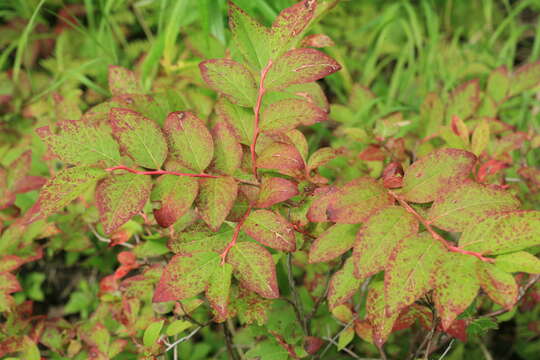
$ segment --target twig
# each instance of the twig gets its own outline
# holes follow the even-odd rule
[[[349,322],[335,335],[332,338],[333,341],[330,341],[328,345],[325,348],[320,355],[316,356],[317,360],[318,359],[322,358],[327,351],[328,351],[335,341],[341,334],[341,333],[345,331],[350,327],[352,326],[356,319],[358,315],[359,314],[355,314]]]
[[[223,324],[222,325],[224,334],[226,342],[227,350],[231,359],[235,360],[239,360],[240,359],[237,352],[234,350],[233,345],[233,340],[230,331],[225,323]]]
[[[524,297],[526,293],[535,283],[539,281],[540,277],[540,274],[530,275],[528,282],[524,286],[520,288],[518,296],[516,302],[516,304]],[[510,311],[510,309],[504,308],[479,316],[482,317],[495,317],[503,314],[509,311]]]
[[[449,342],[448,346],[443,353],[439,358],[439,360],[442,360],[447,354],[450,350],[455,340],[456,339],[451,339],[450,344]]]
[[[238,223],[237,224],[235,228],[232,239],[224,250],[220,255],[221,259],[221,265],[225,264],[225,261],[228,254],[232,247],[235,245],[239,235],[242,226],[249,215],[251,211],[252,207],[250,204],[249,206],[245,213]]]
[[[485,358],[485,360],[493,360],[493,358],[491,354],[489,352],[485,345],[480,340],[478,343],[481,350]]]
[[[495,259],[484,257],[481,253],[465,250],[450,244],[440,235],[433,229],[429,221],[425,219],[417,212],[398,194],[388,189],[388,193],[404,207],[406,211],[412,214],[426,229],[434,239],[442,243],[448,251],[474,256],[481,260],[485,262],[493,263]]]
[[[306,317],[304,315],[303,309],[296,287],[292,273],[292,256],[289,252],[287,255],[287,259],[286,263],[288,279],[289,285],[293,299],[292,304],[295,309],[295,311],[298,320],[302,327],[304,334],[308,334],[307,323]]]
[[[194,336],[194,335],[202,328],[199,326],[189,334],[186,336],[179,339],[172,343],[166,348],[165,352],[167,352],[171,350],[173,348],[180,343],[188,340]]]
[[[183,305],[182,301],[178,301],[183,312],[184,312],[184,316],[188,318],[190,321],[194,323],[200,327],[204,327],[208,325],[209,323],[209,322],[205,324],[202,323],[193,318],[185,309]]]
[[[387,360],[387,357],[385,352],[384,351],[383,345],[381,344],[382,345],[378,345],[377,348],[381,357],[382,360]]]
[[[167,175],[184,176],[188,177],[207,178],[218,178],[218,176],[206,174],[199,174],[185,173],[170,171],[163,170],[143,171],[136,170],[123,165],[118,165],[120,166],[115,166],[110,168],[106,168],[105,171],[111,172],[117,170],[123,170],[127,171],[131,173],[142,175]]]
[[[429,353],[427,347],[430,347],[430,342],[436,330],[438,323],[437,316],[434,310],[432,313],[432,324],[431,328],[424,338],[422,342],[418,347],[416,351],[412,357],[410,357],[411,360],[413,359],[417,359],[420,355],[420,354],[422,350],[426,345],[426,350],[425,355],[429,357]]]
[[[89,224],[88,226],[93,234],[99,241],[104,242],[109,244],[111,243],[111,239],[101,236],[95,229],[92,225]],[[121,243],[117,244],[131,249],[135,247],[131,244],[126,242],[127,243]]]
[[[340,349],[345,352],[351,356],[356,359],[363,360],[367,360],[364,358],[362,358],[351,350],[346,347],[342,348],[344,349]],[[334,340],[333,339],[328,337],[325,337],[322,339],[326,340],[335,345],[338,346],[338,343]]]
[[[260,113],[262,102],[263,97],[266,91],[264,84],[265,79],[268,72],[272,65],[272,60],[269,60],[268,64],[262,69],[261,73],[261,77],[259,83],[258,95],[254,109],[255,121],[253,135],[253,140],[250,146],[252,166],[253,175],[258,178],[257,174],[256,157],[256,145],[257,141],[260,131],[259,127],[260,117]]]

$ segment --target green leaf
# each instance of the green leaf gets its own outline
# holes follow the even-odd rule
[[[480,103],[480,89],[478,80],[474,79],[466,82],[458,86],[452,93],[447,107],[446,114],[447,119],[450,120],[454,115],[461,119],[465,120],[474,114]]]
[[[491,300],[500,305],[506,309],[511,309],[517,301],[518,295],[518,286],[513,276],[496,267],[495,265],[483,262],[477,262],[477,274],[482,288]]]
[[[35,221],[41,218],[45,218],[61,210],[83,193],[95,185],[97,181],[107,176],[107,172],[102,169],[84,166],[67,168],[60,171],[45,184],[41,190],[37,203],[31,211],[33,215],[29,221]]]
[[[492,71],[489,76],[487,82],[486,91],[487,95],[491,97],[495,102],[499,103],[505,99],[508,93],[511,84],[511,80],[510,75],[506,66],[501,66]]]
[[[177,234],[169,240],[168,245],[171,250],[175,253],[191,254],[197,252],[213,251],[221,253],[232,238],[234,230],[231,227],[224,225],[217,232],[211,231],[202,221],[194,224],[185,230]]]
[[[433,296],[433,300],[444,329],[448,329],[456,318],[459,315],[467,309],[477,295],[480,287],[478,279],[476,275],[476,264],[479,260],[475,257],[452,252],[447,252],[443,257],[441,262],[435,271],[434,284],[435,290]]]
[[[144,332],[143,339],[143,343],[145,347],[150,347],[154,345],[159,338],[161,330],[162,330],[164,324],[164,320],[160,320],[160,321],[153,322],[148,326]]]
[[[327,113],[317,106],[307,101],[295,99],[285,99],[270,105],[262,114],[260,127],[262,132],[283,132],[291,130],[300,125],[310,125],[327,120]]]
[[[256,82],[253,76],[248,69],[241,64],[229,59],[212,59],[201,62],[199,65],[202,77],[209,87],[215,91],[227,97],[232,102],[241,106],[248,107],[254,106],[258,96],[258,91]]]
[[[174,336],[179,334],[189,328],[193,326],[193,325],[190,321],[184,320],[175,320],[169,324],[166,330],[166,331],[167,336]]]
[[[536,61],[538,62],[523,65],[514,73],[511,80],[510,89],[510,96],[514,96],[519,94],[527,90],[534,88],[540,84],[540,61]]]
[[[230,264],[226,263],[217,267],[210,278],[208,286],[206,290],[206,296],[210,304],[216,315],[215,321],[222,322],[228,317],[228,309],[229,295],[231,284],[231,280],[233,267]]]
[[[307,0],[303,0],[281,11],[275,19],[271,27],[272,37],[272,57],[274,58],[281,55],[283,52],[295,47],[304,33],[308,25],[314,16],[317,5],[317,1]]]
[[[274,249],[285,251],[295,251],[296,245],[294,230],[291,224],[284,218],[280,215],[268,210],[257,210],[250,213],[250,214],[242,226],[242,230],[259,242]]]
[[[105,166],[116,165],[120,164],[120,156],[118,144],[113,140],[109,126],[102,123],[95,123],[91,124],[83,121],[63,121],[57,123],[60,129],[59,134],[53,134],[48,126],[37,129],[37,133],[47,145],[50,152],[66,163],[77,165],[90,165],[99,163],[103,163]]]
[[[348,328],[341,332],[338,338],[338,341],[337,350],[340,351],[344,348],[354,339],[355,333],[354,328],[352,327],[348,327]]]
[[[200,189],[197,203],[201,218],[204,220],[213,231],[217,231],[231,210],[237,195],[238,185],[235,179],[223,176],[218,178],[204,179],[200,179]]]
[[[470,224],[464,231],[459,241],[459,246],[466,250],[480,252],[484,254],[501,254],[513,252],[534,246],[540,243],[540,211],[513,211],[487,217],[481,220]]]
[[[106,233],[111,234],[119,227],[125,223],[142,210],[150,195],[152,184],[152,179],[148,176],[129,173],[125,174],[111,176],[99,182],[96,191],[97,208],[100,214],[100,219]]]
[[[353,258],[349,257],[342,268],[333,275],[329,283],[328,294],[328,301],[330,309],[342,304],[349,300],[359,288],[363,281],[354,276],[354,265]]]
[[[360,278],[364,279],[377,273],[384,270],[389,260],[388,256],[402,239],[418,232],[418,223],[412,214],[408,213],[404,208],[396,206],[390,206],[379,211],[368,219],[358,233],[357,241],[354,247],[353,256],[356,270],[355,274]]]
[[[366,301],[366,306],[367,318],[372,326],[372,330],[373,340],[376,345],[381,346],[386,342],[400,313],[397,311],[390,314],[386,313],[387,305],[387,298],[385,297],[384,284],[382,281],[375,281],[370,284]]]
[[[273,299],[279,297],[279,291],[277,283],[276,273],[274,261],[272,255],[264,248],[252,242],[241,242],[233,246],[227,257],[227,262],[233,266],[235,276],[245,288],[255,292],[265,298]]]
[[[298,150],[294,145],[283,143],[274,143],[266,147],[257,160],[257,168],[274,170],[284,175],[294,176],[301,176],[304,172],[305,165],[304,160]]]
[[[332,197],[327,210],[328,218],[333,222],[339,223],[354,224],[359,223],[364,221],[375,212],[384,207],[391,205],[394,201],[387,193],[385,188],[381,184],[369,177],[361,177],[346,184]]]
[[[254,116],[252,110],[236,105],[232,103],[224,97],[220,97],[215,106],[215,110],[217,115],[233,127],[241,143],[248,146],[252,143],[254,128]]]
[[[360,226],[359,224],[335,224],[322,233],[313,243],[311,246],[309,254],[309,262],[312,263],[329,261],[343,254],[351,248],[356,238],[356,235]]]
[[[483,218],[493,215],[498,212],[508,211],[513,210],[519,207],[520,203],[512,194],[507,191],[492,188],[488,186],[468,181],[437,198],[430,209],[427,218],[430,223],[440,228],[448,231],[461,232],[469,226],[478,224]]]
[[[390,256],[390,261],[386,269],[384,280],[385,286],[386,314],[389,315],[400,312],[402,309],[411,304],[427,292],[433,288],[433,278],[435,271],[441,262],[441,258],[446,255],[446,251],[439,242],[435,240],[427,233],[420,234],[411,236],[401,240]]]
[[[519,251],[513,253],[501,255],[496,257],[495,265],[500,269],[504,271],[509,273],[518,272],[522,272],[534,274],[540,274],[540,260],[535,256],[530,253],[523,251]]]
[[[260,24],[248,15],[231,1],[229,1],[229,25],[232,35],[232,42],[244,57],[248,64],[258,70],[264,68],[267,64],[270,58],[271,30]]]
[[[476,156],[480,156],[486,148],[489,143],[490,135],[490,130],[489,123],[484,119],[477,125],[472,135],[471,144],[471,150]]]
[[[287,200],[299,194],[297,184],[289,180],[276,177],[264,177],[260,186],[257,203],[256,206],[260,208],[268,208],[273,205]]]
[[[160,169],[167,156],[167,144],[164,136],[161,130],[156,123],[136,112],[128,109],[118,108],[113,108],[110,112],[109,120],[115,137],[120,145],[122,152],[131,157],[135,162],[139,166],[151,169]]]
[[[403,187],[401,193],[406,200],[419,203],[424,203],[433,201],[441,192],[445,191],[450,187],[460,184],[468,178],[476,161],[476,157],[471,153],[462,150],[454,149],[442,149],[433,152],[413,163],[405,172],[403,180]]]
[[[210,133],[203,122],[193,114],[189,112],[173,112],[168,115],[164,125],[164,130],[168,143],[171,157],[191,169],[202,172],[207,168],[213,158],[214,148],[212,137]]]
[[[288,51],[277,59],[275,61],[269,70],[265,79],[264,85],[267,90],[281,90],[290,85],[311,82],[318,80],[340,70],[341,66],[333,59],[319,50],[307,48],[297,49]]]
[[[179,254],[174,256],[165,267],[162,274],[153,296],[153,302],[163,302],[187,299],[197,295],[205,290],[209,282],[211,276],[219,264],[220,260],[219,254],[212,252],[199,252],[191,255],[183,254]]]
[[[232,127],[226,122],[219,122],[212,128],[212,134],[214,141],[214,157],[213,168],[217,170],[222,174],[233,175],[240,166],[242,158],[242,148]]]
[[[310,157],[308,163],[308,171],[313,170],[325,165],[329,162],[334,159],[338,156],[338,152],[334,149],[329,147],[324,147],[315,151]]]
[[[198,193],[199,185],[197,179],[191,177],[170,175],[162,175],[157,180],[151,194],[151,202],[157,202],[161,205],[153,210],[154,215],[158,224],[163,227],[168,227],[172,225],[190,209]]]
[[[109,89],[113,96],[127,94],[131,94],[142,93],[140,86],[135,76],[134,72],[119,66],[109,66],[108,81]]]

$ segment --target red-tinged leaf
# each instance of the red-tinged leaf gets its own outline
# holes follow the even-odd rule
[[[237,195],[238,185],[235,179],[226,176],[213,179],[200,179],[200,194],[197,200],[197,204],[199,211],[201,217],[213,231],[217,231],[231,210]]]
[[[341,66],[333,59],[319,50],[307,48],[297,49],[288,51],[276,60],[268,72],[264,84],[266,89],[271,90],[280,90],[285,88],[290,85],[311,82],[318,80],[331,74],[341,69]]]
[[[499,212],[508,211],[516,209],[520,206],[520,201],[507,191],[503,190],[494,189],[484,185],[468,181],[437,198],[428,212],[428,221],[432,224],[440,228],[448,231],[461,232],[467,227],[478,224],[480,220]]]
[[[521,167],[518,171],[518,173],[526,182],[532,193],[540,191],[540,169],[537,169],[533,167]]]
[[[212,134],[214,141],[214,157],[213,168],[224,174],[233,175],[240,166],[243,154],[241,146],[237,139],[237,137],[231,125],[226,122],[218,122],[212,130]]]
[[[480,156],[487,146],[489,142],[490,136],[490,130],[489,123],[484,119],[477,125],[472,135],[471,142],[471,150],[476,156]]]
[[[435,289],[433,299],[444,330],[448,329],[457,317],[468,308],[477,295],[480,287],[478,279],[476,275],[476,264],[479,260],[475,257],[452,252],[448,252],[443,258],[442,261],[435,271],[434,284]]]
[[[306,336],[304,339],[304,350],[310,355],[315,355],[319,350],[325,343],[326,342],[322,339],[317,337],[311,336]]]
[[[265,245],[278,250],[287,251],[295,251],[296,245],[294,231],[291,224],[284,218],[282,216],[268,210],[257,210],[250,213],[250,214],[242,226],[243,231],[256,240]]]
[[[128,94],[143,93],[136,78],[134,73],[129,70],[119,66],[109,66],[109,72],[108,77],[109,89],[113,96]]]
[[[486,293],[490,299],[501,306],[506,309],[511,309],[517,301],[519,289],[517,284],[513,276],[499,269],[495,265],[483,262],[477,262],[477,274],[482,288]]]
[[[1,274],[0,272],[0,293],[4,296],[6,295],[4,294],[9,294],[23,290],[19,283],[16,276],[10,273],[6,272],[2,272]]]
[[[252,141],[254,130],[254,119],[252,110],[236,105],[232,103],[224,97],[220,97],[215,106],[215,110],[218,116],[232,126],[241,143],[248,146],[252,143]]]
[[[387,156],[384,150],[378,145],[370,145],[364,149],[358,156],[361,160],[368,161],[384,161],[387,157]]]
[[[47,182],[46,178],[38,176],[26,176],[18,181],[14,189],[13,188],[13,193],[18,194],[24,193],[35,190],[39,189]]]
[[[199,66],[203,79],[211,89],[227,97],[232,102],[241,106],[248,107],[254,106],[258,95],[257,85],[253,76],[248,69],[241,64],[229,59],[213,59],[201,62]]]
[[[212,252],[199,252],[192,255],[182,254],[174,256],[166,266],[158,283],[153,296],[153,302],[161,302],[187,299],[197,295],[205,290],[209,282],[210,277],[218,266],[220,261],[219,254]]]
[[[302,47],[309,47],[320,48],[334,46],[335,44],[332,39],[328,36],[324,34],[313,34],[306,37],[302,40]]]
[[[512,211],[493,215],[479,221],[471,222],[469,226],[464,230],[459,242],[459,246],[466,250],[478,252],[485,254],[501,254],[513,252],[540,244],[540,211]]]
[[[209,280],[209,282],[206,291],[206,296],[213,310],[216,315],[214,321],[221,322],[226,320],[228,316],[228,307],[230,287],[233,267],[229,264],[226,263],[221,265],[217,266]]]
[[[329,283],[328,292],[328,301],[330,309],[342,304],[349,300],[359,288],[363,281],[354,276],[354,264],[352,258],[348,258],[344,265],[340,270],[333,274]]]
[[[32,151],[28,150],[19,157],[10,163],[6,168],[8,171],[6,175],[6,182],[7,188],[14,190],[18,185],[28,174],[30,170],[31,163],[32,157]]]
[[[464,120],[473,115],[480,104],[480,89],[478,80],[476,79],[464,83],[457,87],[452,93],[446,110],[447,118],[451,119],[454,115]]]
[[[142,210],[150,195],[152,185],[152,181],[150,177],[131,173],[111,176],[101,181],[96,188],[97,207],[100,214],[100,219],[106,233],[111,234],[119,227],[125,223]]]
[[[327,113],[317,106],[307,101],[292,98],[278,101],[266,108],[262,115],[260,128],[262,132],[283,132],[291,130],[300,125],[312,125],[319,122],[325,121],[327,118]]]
[[[487,81],[486,92],[496,103],[503,101],[506,97],[510,88],[511,82],[511,77],[506,66],[501,66],[491,72],[489,76]]]
[[[438,241],[434,240],[428,233],[423,233],[411,236],[401,240],[395,248],[391,255],[385,273],[385,290],[386,312],[387,315],[398,313],[404,308],[414,302],[433,287],[433,278],[435,271],[440,264],[441,258],[447,254],[447,252]]]
[[[330,111],[330,107],[324,91],[321,87],[317,82],[310,82],[312,83],[307,83],[292,85],[288,86],[284,91],[284,93],[288,93],[302,98],[307,101],[316,105],[322,109],[327,113]]]
[[[386,342],[399,315],[398,311],[388,314],[385,310],[387,307],[387,298],[385,294],[383,282],[378,281],[371,283],[368,292],[366,303],[367,318],[372,327],[373,342],[378,346],[382,346]]]
[[[287,200],[299,194],[297,184],[289,180],[275,177],[263,177],[256,206],[260,208],[267,208],[273,205]]]
[[[442,192],[453,186],[460,184],[468,178],[476,161],[476,157],[471,153],[462,150],[454,149],[443,149],[431,153],[412,164],[405,172],[402,193],[405,199],[413,202],[424,203],[433,201]]]
[[[190,209],[198,193],[199,185],[197,179],[191,177],[170,175],[162,175],[157,180],[151,194],[151,201],[158,202],[162,205],[158,208],[154,209],[154,215],[159,225],[163,227],[168,227],[173,224]]]
[[[345,224],[356,224],[364,221],[375,212],[382,208],[393,204],[394,200],[389,196],[384,188],[381,184],[370,178],[366,177],[362,177],[352,181],[343,186],[331,200],[327,210],[328,218],[333,222]]]
[[[462,319],[457,319],[459,320],[456,320],[445,329],[445,332],[449,335],[465,343],[466,342],[468,337],[467,334],[467,327],[468,325],[466,320]]]
[[[37,133],[47,145],[50,152],[66,163],[77,165],[90,165],[98,163],[102,163],[107,166],[112,165],[118,165],[120,161],[119,147],[112,137],[110,129],[106,124],[91,124],[80,121],[63,121],[57,123],[60,129],[59,134],[53,134],[48,126],[37,129]]]
[[[132,110],[120,108],[113,108],[110,112],[109,120],[115,137],[120,145],[121,151],[131,157],[135,162],[139,166],[152,169],[160,169],[167,156],[167,144],[164,136],[161,130],[156,123],[151,120]]]
[[[175,160],[180,162],[189,168],[202,173],[208,166],[213,158],[214,148],[212,137],[210,133],[203,122],[193,114],[189,112],[173,112],[168,115],[164,125],[164,130],[169,146],[170,156]]]
[[[229,10],[229,25],[232,35],[232,41],[234,45],[244,57],[248,64],[258,70],[266,66],[270,58],[271,46],[270,48],[272,34],[270,30],[257,22],[231,1],[228,2]]]
[[[6,272],[13,271],[19,268],[19,267],[25,263],[25,260],[18,256],[12,255],[4,255],[0,257],[0,273],[2,272]]]
[[[84,166],[78,166],[61,170],[52,178],[47,182],[41,190],[38,200],[34,206],[33,215],[28,221],[35,221],[42,218],[46,218],[51,215],[61,210],[83,193],[95,185],[97,181],[107,176],[107,172],[102,169]]]
[[[463,142],[463,144],[468,145],[469,143],[469,130],[467,126],[463,120],[460,117],[456,116],[452,116],[451,124],[451,128],[454,133],[455,134],[461,138]]]
[[[216,232],[210,230],[206,225],[201,222],[197,222],[183,231],[170,238],[168,242],[168,246],[173,253],[186,254],[192,254],[196,252],[214,251],[215,252],[221,253],[231,240],[234,232],[234,229],[228,226],[224,226]],[[240,238],[243,236],[240,233]]]
[[[359,224],[335,224],[325,231],[315,240],[311,246],[309,254],[309,262],[312,263],[329,261],[341,255],[350,249],[355,241],[356,235],[360,226]]]
[[[514,73],[511,80],[510,89],[510,97],[521,93],[524,91],[534,88],[540,84],[540,61],[536,61],[538,62],[523,65]]]
[[[481,165],[477,173],[477,181],[482,183],[485,182],[488,176],[493,175],[504,169],[509,167],[509,164],[495,159],[491,159]]]
[[[310,157],[308,163],[308,171],[311,171],[325,165],[329,162],[334,159],[338,156],[338,152],[334,149],[329,147],[323,147],[314,152]]]
[[[283,143],[274,143],[266,148],[258,158],[257,161],[257,168],[274,170],[282,174],[292,176],[300,176],[303,174],[305,165],[302,156],[295,146]]]
[[[363,279],[373,275],[385,269],[389,260],[388,255],[392,253],[397,244],[404,238],[418,233],[418,222],[413,215],[407,212],[404,208],[396,206],[390,206],[379,211],[368,219],[358,233],[356,242],[354,248],[353,255],[355,266],[355,273],[357,277]]]
[[[519,251],[508,254],[501,255],[496,257],[495,265],[500,269],[504,271],[509,273],[522,272],[533,274],[540,274],[540,259],[528,252],[524,251]]]
[[[233,246],[227,257],[227,262],[233,266],[235,276],[240,281],[243,286],[265,298],[273,299],[279,297],[279,291],[277,283],[276,273],[274,261],[271,254],[264,248],[252,242],[241,242]]]
[[[285,51],[295,46],[301,36],[313,17],[317,6],[316,1],[310,0],[303,0],[281,11],[275,19],[271,27],[273,44],[273,56],[279,56]]]
[[[400,162],[391,162],[384,168],[382,176],[383,182],[384,187],[392,189],[393,188],[399,188],[403,186],[403,178],[404,172]]]
[[[308,220],[312,222],[329,222],[327,211],[328,207],[334,196],[340,191],[336,188],[332,187],[324,187],[316,189],[312,203],[308,211],[307,216]]]
[[[412,305],[402,310],[392,329],[392,332],[399,331],[410,327],[418,320],[421,325],[426,329],[430,329],[432,325],[433,316],[432,312],[428,307],[417,304],[412,304]]]

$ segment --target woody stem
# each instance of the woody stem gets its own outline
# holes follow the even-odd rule
[[[257,174],[256,157],[256,145],[260,131],[259,127],[260,117],[260,113],[262,102],[263,97],[266,91],[264,84],[265,79],[268,72],[272,65],[272,60],[269,60],[268,64],[262,69],[261,74],[259,85],[258,94],[255,106],[253,110],[255,117],[255,121],[253,133],[253,138],[252,142],[250,146],[252,165],[252,170],[255,177],[258,178]]]
[[[433,229],[429,221],[425,219],[413,208],[398,194],[388,189],[388,192],[394,199],[398,201],[401,206],[408,212],[412,214],[426,229],[434,239],[442,243],[448,251],[474,256],[483,261],[492,263],[494,261],[492,258],[484,257],[481,253],[465,250],[453,245],[447,241]]]

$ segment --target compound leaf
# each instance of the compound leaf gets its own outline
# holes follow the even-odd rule
[[[477,159],[473,154],[466,151],[455,149],[442,149],[433,152],[413,163],[405,172],[403,180],[403,187],[401,193],[406,200],[419,203],[424,203],[433,201],[442,192],[446,190],[450,187],[458,185],[467,179]]]
[[[161,302],[188,299],[195,296],[206,289],[211,276],[219,264],[220,259],[219,254],[212,252],[199,252],[191,255],[185,254],[179,254],[174,256],[165,267],[155,290],[153,298],[153,302]]]
[[[131,173],[111,176],[99,182],[96,188],[96,193],[97,207],[99,211],[102,224],[106,233],[111,234],[119,227],[125,223],[142,210],[150,195],[152,185],[152,181],[150,177]]]
[[[242,226],[242,230],[256,240],[265,245],[278,250],[287,251],[294,251],[296,246],[294,230],[289,222],[280,215],[268,210],[257,210],[250,213],[250,214]]]
[[[122,152],[130,156],[135,162],[139,166],[152,169],[160,169],[167,156],[167,144],[164,136],[161,130],[156,123],[151,120],[132,110],[120,108],[111,109],[109,120],[113,131],[114,136],[118,141]]]
[[[266,249],[259,245],[252,242],[241,242],[233,246],[227,257],[227,262],[233,266],[235,275],[245,288],[255,292],[265,298],[279,298],[279,292],[276,275],[275,266],[272,256]]]
[[[200,172],[204,171],[208,166],[213,158],[214,150],[214,146],[211,134],[203,122],[193,114],[189,112],[173,112],[168,115],[164,125],[164,131],[169,144],[170,153],[173,159],[180,162],[189,168]]]

